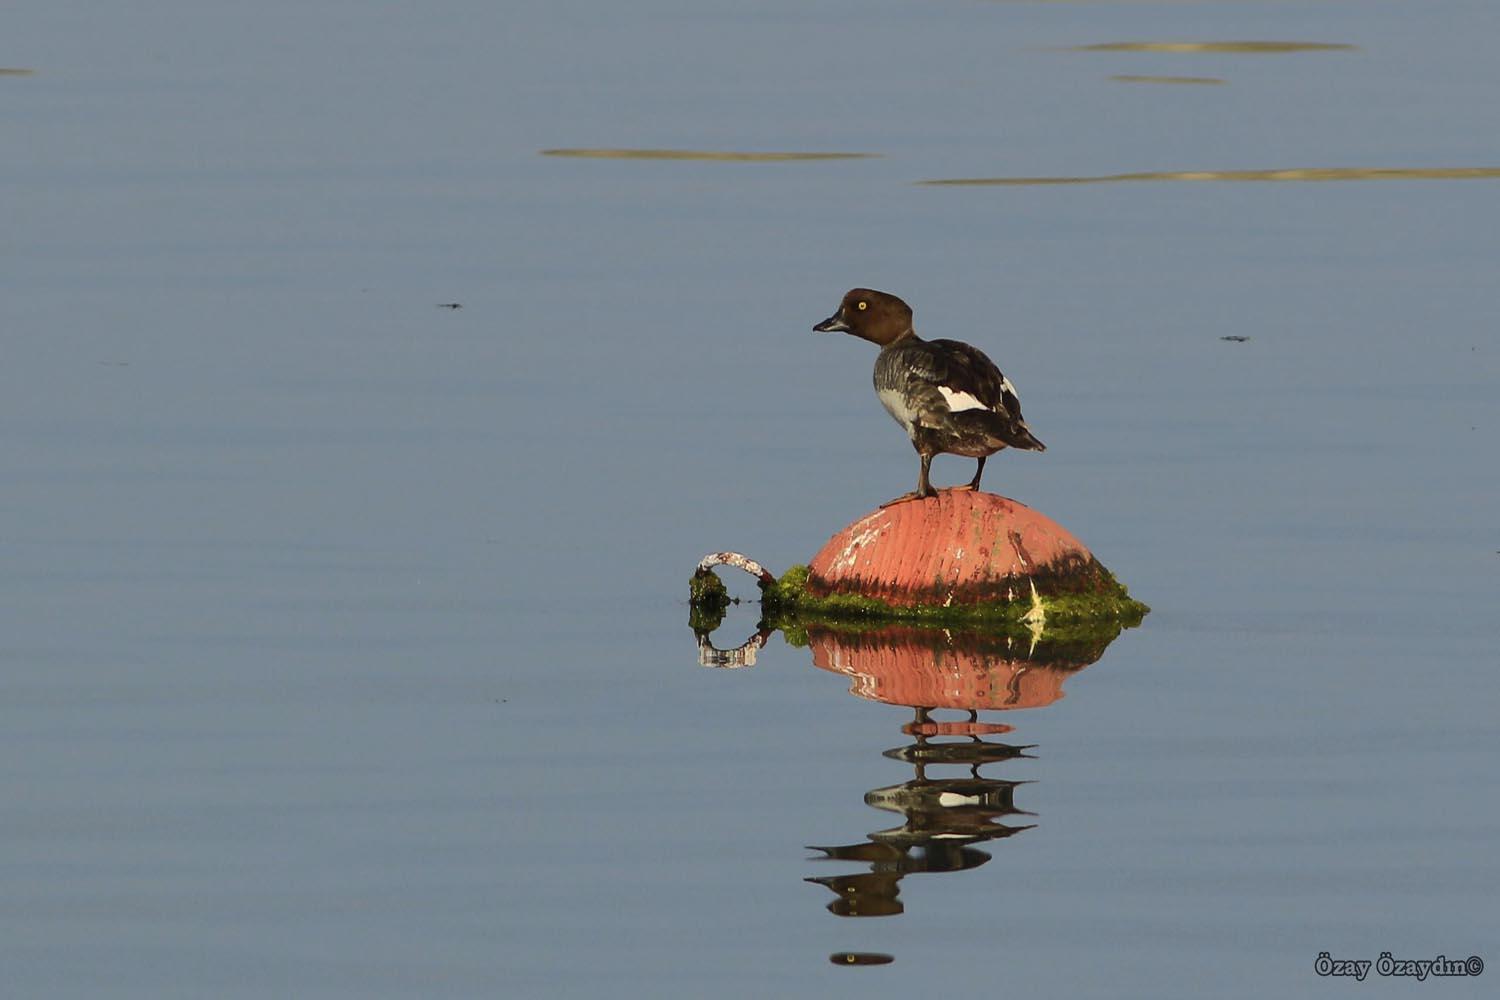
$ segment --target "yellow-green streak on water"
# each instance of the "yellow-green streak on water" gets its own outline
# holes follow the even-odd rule
[[[1211,77],[1148,75],[1114,75],[1109,78],[1117,82],[1130,83],[1159,84],[1202,85],[1224,85],[1227,81],[1221,78]]]
[[[22,76],[31,75],[36,71],[28,68],[18,68],[0,67],[0,76]]]
[[[825,152],[733,152],[655,149],[548,149],[541,151],[541,155],[582,158],[665,160],[694,160],[752,162],[767,162],[852,159],[876,157],[880,154]]]
[[[1243,41],[1170,42],[1114,42],[1062,47],[1059,51],[1098,52],[1167,52],[1178,53],[1199,52],[1222,53],[1283,53],[1313,51],[1351,51],[1359,49],[1355,45],[1343,43],[1247,40]]]
[[[927,186],[1005,186],[1078,184],[1141,181],[1220,181],[1267,182],[1365,180],[1427,180],[1500,178],[1500,167],[1456,167],[1452,168],[1312,168],[1264,170],[1182,171],[1146,172],[1091,176],[965,178],[924,180],[916,183]]]

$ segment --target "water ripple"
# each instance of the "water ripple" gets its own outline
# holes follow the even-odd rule
[[[1098,52],[1169,52],[1176,53],[1199,52],[1222,53],[1284,53],[1314,51],[1358,51],[1358,46],[1345,43],[1251,40],[1235,41],[1204,41],[1198,42],[1124,41],[1060,47],[1053,51]]]
[[[916,182],[926,186],[1007,186],[1081,184],[1138,181],[1239,181],[1244,182],[1374,180],[1444,180],[1500,178],[1500,167],[1400,168],[1329,168],[1140,172],[1090,176],[1050,176],[933,179]]]
[[[1222,85],[1226,83],[1224,78],[1212,77],[1153,75],[1114,75],[1109,78],[1115,82],[1153,84],[1197,85]]]
[[[743,152],[655,149],[602,149],[567,148],[541,150],[541,155],[583,158],[664,160],[695,160],[755,162],[858,159],[876,157],[881,154],[836,152]]]

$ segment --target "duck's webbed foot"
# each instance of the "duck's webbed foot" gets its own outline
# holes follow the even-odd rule
[[[878,508],[882,509],[903,503],[924,498],[921,494],[914,491],[907,493],[880,504]]]
[[[981,456],[978,460],[978,467],[974,476],[970,482],[966,484],[957,486],[942,488],[946,492],[967,492],[969,491],[978,492],[980,488],[979,486],[983,471],[985,462],[985,458]]]

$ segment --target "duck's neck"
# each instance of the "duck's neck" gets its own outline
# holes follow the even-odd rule
[[[916,334],[913,327],[907,327],[903,332],[881,346],[881,350],[887,350],[897,346],[920,342],[920,338]]]

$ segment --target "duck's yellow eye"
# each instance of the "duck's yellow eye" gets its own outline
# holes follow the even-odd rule
[[[867,301],[859,301],[857,304],[857,308],[862,311],[867,309]]]

